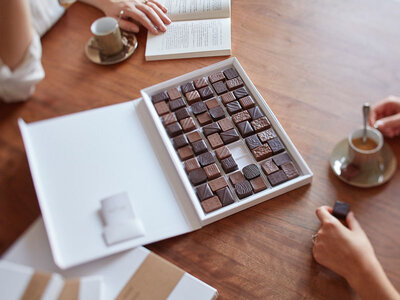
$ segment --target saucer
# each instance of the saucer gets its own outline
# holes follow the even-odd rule
[[[348,139],[346,138],[339,142],[334,148],[330,157],[330,165],[334,173],[343,181],[348,184],[358,187],[365,188],[377,186],[384,184],[392,177],[396,170],[397,164],[396,158],[389,145],[384,143],[381,153],[381,162],[378,168],[367,174],[355,172],[354,168],[348,168],[351,174],[353,171],[354,177],[347,174],[342,174],[342,167],[346,167],[348,164]]]
[[[106,65],[115,64],[123,61],[130,57],[134,53],[136,49],[138,44],[137,39],[135,34],[127,32],[121,30],[121,34],[123,46],[123,48],[120,52],[116,54],[111,56],[107,56],[101,55],[100,51],[96,48],[92,46],[94,42],[94,37],[91,37],[86,45],[85,50],[86,56],[93,62],[97,64]]]

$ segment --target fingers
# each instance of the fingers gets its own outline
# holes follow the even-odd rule
[[[379,129],[385,136],[392,137],[399,133],[400,129],[400,113],[393,115],[377,120],[375,124],[375,127]]]
[[[152,7],[153,9],[157,14],[165,25],[166,23],[167,25],[171,23],[171,21],[165,13],[155,4],[151,2],[148,2],[148,6]]]
[[[361,226],[355,217],[353,212],[349,212],[346,218],[346,221],[349,229],[353,231],[356,231],[361,229]]]
[[[369,118],[369,122],[370,126],[374,126],[375,122],[380,119],[400,112],[400,97],[390,96],[374,104],[371,108],[371,112]]]
[[[119,24],[120,28],[126,31],[137,33],[139,32],[139,26],[136,24],[130,21],[124,19],[120,19],[119,22]]]
[[[158,33],[158,31],[153,24],[149,19],[145,13],[136,8],[132,8],[134,9],[130,9],[125,12],[127,16],[135,20],[145,27],[147,29],[153,34],[157,35]]]
[[[164,33],[167,29],[160,17],[158,15],[150,5],[152,5],[150,3],[147,5],[143,4],[139,4],[135,6],[146,15],[146,17],[150,19],[152,23],[153,24],[160,30]]]
[[[317,207],[316,214],[318,218],[322,224],[329,222],[336,222],[337,220],[336,218],[331,215],[332,209],[331,207],[326,206],[322,206],[318,208]]]
[[[167,8],[160,3],[156,1],[150,0],[149,3],[154,3],[158,8],[162,10],[163,13],[167,13],[168,9],[167,11]]]

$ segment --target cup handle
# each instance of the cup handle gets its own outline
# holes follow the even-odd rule
[[[101,51],[101,50],[96,39],[92,38],[94,39],[91,39],[91,41],[89,45],[89,47],[96,50]]]

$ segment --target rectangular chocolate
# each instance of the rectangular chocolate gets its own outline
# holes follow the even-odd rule
[[[181,108],[186,106],[186,104],[184,100],[182,99],[184,98],[177,98],[179,99],[171,100],[169,103],[170,109],[171,111],[175,111]]]
[[[212,85],[217,94],[220,95],[224,93],[228,92],[228,91],[227,87],[225,83],[221,81],[219,81],[213,84]]]
[[[181,86],[181,90],[183,94],[186,94],[187,93],[195,90],[195,86],[194,86],[193,82],[189,82]]]
[[[229,80],[239,76],[239,75],[235,68],[230,68],[228,69],[223,71],[224,74],[227,79]]]
[[[168,96],[166,92],[162,92],[160,93],[155,95],[151,97],[151,99],[153,103],[157,103],[163,101],[165,101],[169,100]]]
[[[339,201],[336,201],[336,202],[333,209],[332,215],[341,220],[346,220],[347,215],[350,209],[350,205],[347,203]]]
[[[206,77],[203,77],[195,80],[194,79],[194,84],[196,89],[198,89],[202,88],[209,85],[208,84]]]

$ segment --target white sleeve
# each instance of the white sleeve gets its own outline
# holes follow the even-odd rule
[[[37,33],[35,32],[31,43],[22,62],[15,70],[11,71],[8,66],[4,64],[0,58],[0,99],[6,102],[13,102],[26,100],[31,96],[34,91],[36,84],[44,78],[45,74],[41,62],[42,51],[41,46],[40,39]]]

